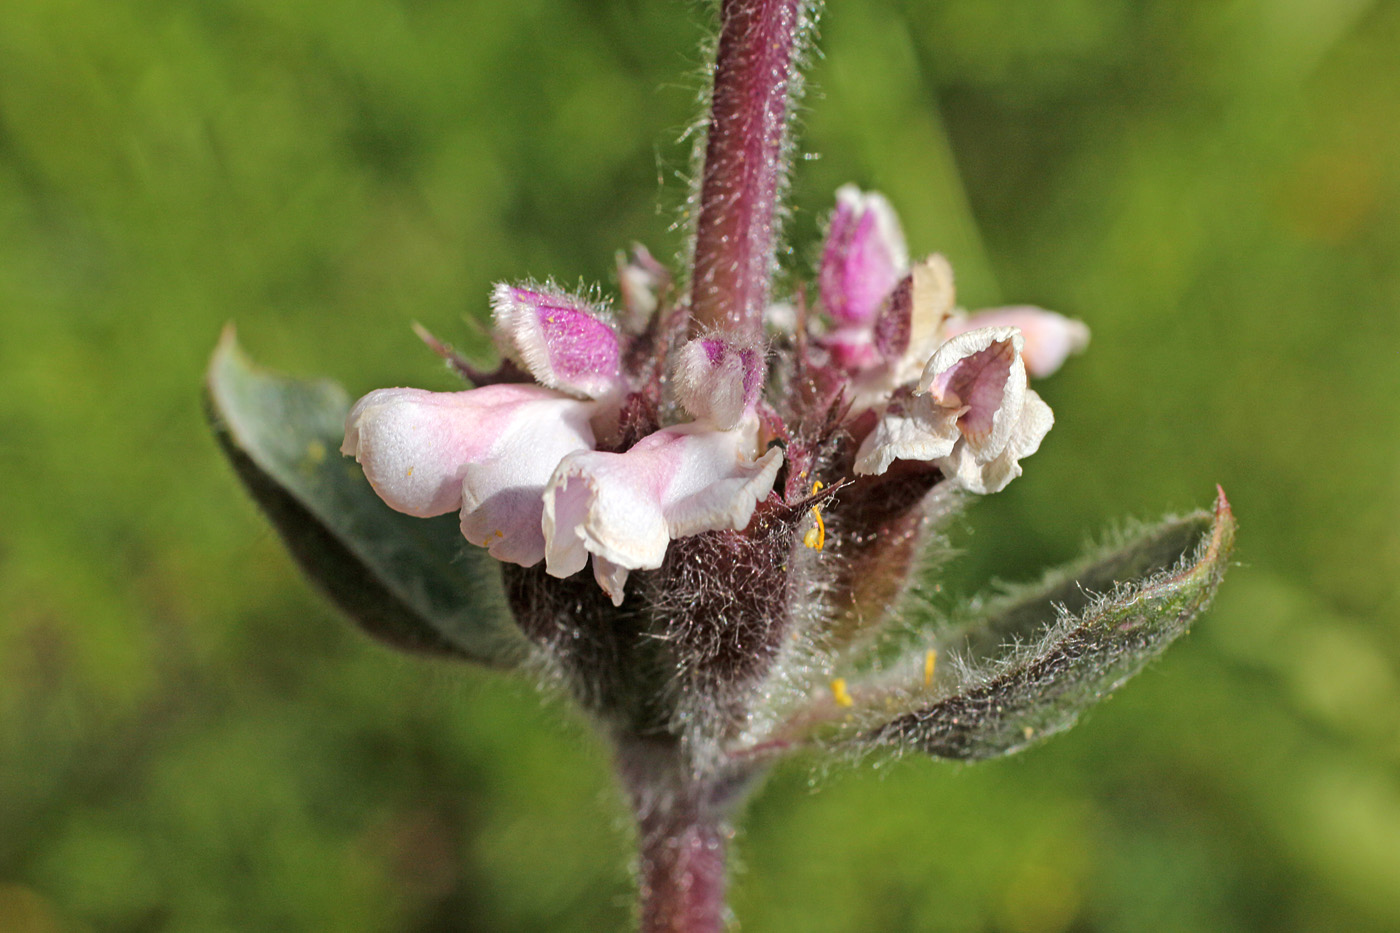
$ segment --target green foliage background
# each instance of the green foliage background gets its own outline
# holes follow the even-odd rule
[[[453,385],[408,329],[414,319],[455,342],[477,346],[490,283],[532,276],[607,284],[615,250],[635,239],[674,255],[708,8],[643,0],[10,0],[0,7],[0,929],[7,931],[602,930],[629,922],[628,829],[601,750],[569,711],[512,678],[402,659],[358,636],[301,580],[219,456],[200,418],[199,379],[222,324],[232,318],[251,353],[282,370],[338,377],[355,394],[381,385]],[[1016,759],[966,769],[914,759],[855,771],[791,763],[754,800],[737,847],[734,911],[748,931],[1396,930],[1400,916],[1400,5],[1382,0],[870,0],[829,5],[802,129],[791,226],[794,268],[809,262],[832,191],[849,179],[888,193],[916,250],[950,253],[968,307],[1027,300],[1083,317],[1095,330],[1091,351],[1042,386],[1059,422],[1021,480],[974,509],[944,593],[951,603],[991,576],[1024,577],[1118,518],[1205,506],[1222,482],[1241,521],[1240,563],[1194,634],[1073,732]]]

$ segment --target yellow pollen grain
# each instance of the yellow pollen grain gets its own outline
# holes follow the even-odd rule
[[[415,468],[410,466],[407,471],[406,478],[412,476]]]
[[[847,688],[847,684],[845,678],[837,678],[832,681],[830,685],[834,700],[840,706],[848,708],[853,706],[854,702]]]
[[[936,650],[931,649],[926,652],[923,668],[923,684],[926,688],[931,685],[936,666],[937,654]]]
[[[819,550],[823,550],[825,539],[825,527],[819,506],[814,506],[811,511],[815,525],[805,533],[803,542],[806,547]],[[815,495],[824,485],[819,481],[814,481],[811,491],[811,495]]]

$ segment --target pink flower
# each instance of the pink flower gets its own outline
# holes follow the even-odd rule
[[[629,571],[659,567],[670,540],[710,530],[744,528],[758,502],[770,492],[783,456],[776,448],[759,456],[757,403],[765,374],[761,348],[716,338],[695,339],[680,349],[674,382],[677,401],[698,420],[653,431],[623,452],[594,450],[599,437],[617,433],[626,389],[617,332],[581,299],[549,291],[501,286],[492,295],[499,341],[505,354],[520,363],[539,384],[495,384],[463,392],[437,393],[405,388],[376,390],[359,401],[348,414],[343,452],[356,457],[379,496],[394,509],[425,518],[459,509],[464,538],[503,561],[530,567],[545,558],[551,575],[572,576],[593,556],[595,577],[617,605]]]
[[[741,420],[752,415],[761,393],[765,371],[761,347],[714,337],[704,337],[689,342],[680,349],[674,375],[677,396],[682,405],[695,417],[725,431],[735,428]]]
[[[690,341],[680,350],[674,381],[679,402],[698,420],[653,432],[622,453],[583,451],[564,457],[544,494],[544,534],[549,543],[546,568],[553,576],[566,577],[582,569],[590,552],[593,556],[595,578],[616,604],[622,604],[624,584],[630,570],[659,568],[670,540],[707,531],[745,528],[758,502],[770,492],[783,458],[778,447],[758,456],[758,421],[755,412],[765,368],[759,348],[710,336]]]
[[[720,431],[700,421],[654,432],[623,453],[580,451],[563,458],[544,494],[544,534],[549,543],[547,566],[549,574],[563,578],[583,569],[588,553],[594,555],[595,577],[617,606],[623,601],[622,587],[630,570],[659,568],[670,540],[712,530],[745,528],[758,502],[770,491],[783,457],[778,447],[753,460],[755,428]]]
[[[612,327],[597,317],[593,309],[576,297],[548,290],[529,290],[501,284],[493,291],[493,308],[499,342],[506,355],[520,363],[541,385],[593,399],[609,399],[623,390],[618,336]]]
[[[822,256],[819,281],[823,303],[838,327],[869,326],[881,305],[907,272],[908,260],[904,238],[896,214],[882,194],[861,192],[855,185],[846,185],[837,191],[837,206],[831,220]]]
[[[822,259],[821,297],[834,326],[820,341],[833,367],[847,375],[852,411],[874,410],[879,416],[875,429],[862,440],[854,468],[858,474],[883,474],[896,459],[935,463],[946,478],[979,494],[998,491],[1021,472],[1019,460],[1035,451],[1054,420],[1048,406],[1026,385],[1027,374],[1041,378],[1054,372],[1068,356],[1087,345],[1088,329],[1080,322],[1031,306],[998,308],[969,315],[957,310],[952,270],[945,258],[935,254],[909,268],[898,223],[882,196],[841,188]]]
[[[423,518],[461,510],[463,533],[472,544],[486,546],[497,559],[528,566],[544,558],[545,544],[540,525],[540,496],[558,461],[573,451],[591,449],[595,440],[588,419],[593,406],[535,385],[499,384],[462,392],[436,393],[410,388],[379,389],[362,398],[348,413],[343,453],[356,457],[379,496],[394,509]]]
[[[686,341],[666,324],[667,271],[640,246],[618,264],[625,311],[621,330],[591,303],[551,287],[497,286],[491,295],[497,342],[517,369],[503,369],[480,388],[451,394],[389,388],[367,394],[348,414],[344,451],[357,457],[375,490],[392,508],[423,517],[459,510],[463,537],[503,561],[528,567],[543,561],[548,575],[571,577],[592,561],[594,578],[615,604],[621,604],[630,572],[662,567],[671,541],[711,531],[743,531],[789,462],[782,498],[790,509],[822,484],[884,474],[897,459],[932,464],[930,483],[944,480],[975,493],[995,493],[1021,472],[1020,461],[1035,451],[1054,420],[1049,408],[1027,385],[1027,375],[1047,375],[1088,341],[1081,323],[1032,307],[1003,308],[969,316],[957,311],[952,269],[938,254],[911,265],[897,217],[882,196],[849,186],[840,189],[821,260],[819,292],[831,326],[813,335],[798,369],[783,361],[777,377],[789,394],[763,402],[768,373],[763,345],[724,334],[703,334]],[[829,408],[803,410],[803,379],[817,375],[811,387]],[[837,435],[854,436],[859,446],[834,460]]]
[[[1026,364],[1031,375],[1038,378],[1052,374],[1069,355],[1087,346],[1089,331],[1083,323],[1033,306],[997,308],[970,314],[956,310],[953,271],[944,256],[934,254],[910,267],[900,226],[885,198],[875,193],[861,193],[851,185],[840,189],[823,254],[821,280],[822,301],[835,326],[822,340],[836,365],[850,373],[858,384],[880,378],[885,391],[910,380],[913,374],[939,345],[960,333],[985,327],[1014,326],[1022,331]]]

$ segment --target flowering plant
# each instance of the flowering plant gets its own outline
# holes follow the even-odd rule
[[[774,296],[775,240],[796,54],[815,12],[804,0],[724,0],[690,268],[679,279],[640,246],[619,260],[616,309],[547,284],[499,285],[490,299],[502,364],[482,372],[425,331],[423,339],[474,387],[454,393],[379,388],[352,405],[335,385],[288,380],[252,368],[227,334],[211,365],[208,398],[225,452],[307,573],[370,633],[407,650],[535,671],[577,700],[609,739],[639,827],[641,919],[644,930],[718,930],[723,922],[724,850],[736,804],[777,759],[803,749],[864,752],[887,747],[970,761],[1014,752],[1062,729],[1161,651],[1209,600],[1227,563],[1235,529],[1228,505],[1134,531],[1033,585],[980,601],[953,625],[923,626],[911,593],[930,568],[941,526],[974,496],[998,492],[1019,475],[1055,420],[1028,380],[1048,375],[1089,341],[1085,325],[1037,307],[1009,307],[968,314],[957,308],[951,265],[938,254],[911,263],[896,214],[882,196],[849,186],[838,191],[813,287]]]

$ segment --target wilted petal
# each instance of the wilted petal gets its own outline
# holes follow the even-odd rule
[[[759,499],[769,493],[781,461],[781,451],[775,447],[754,462],[746,456],[754,443],[752,425],[730,431],[718,431],[705,424],[693,423],[664,429],[646,437],[624,453],[585,451],[568,455],[553,475],[543,497],[543,523],[548,573],[562,578],[582,570],[590,553],[626,570],[659,568],[670,539],[723,528],[745,528]],[[616,569],[595,570],[602,582],[620,577]],[[619,605],[622,597],[620,585],[609,594]]]
[[[908,262],[905,241],[896,216],[885,198],[877,193],[863,193],[853,184],[838,189],[837,202],[824,247],[819,280],[823,304],[838,326],[870,323],[883,302],[905,274]]]
[[[927,360],[945,338],[944,325],[955,307],[955,293],[952,267],[942,255],[934,254],[917,263],[895,288],[888,302],[882,305],[869,330],[869,338],[878,356],[878,363],[884,367],[884,379],[889,388],[907,384],[917,379]]]
[[[980,459],[976,451],[964,441],[959,443],[948,456],[936,461],[944,475],[961,487],[973,493],[989,494],[1001,491],[1013,479],[1021,475],[1020,459],[1035,453],[1054,422],[1053,413],[1048,405],[1032,390],[1027,390],[1019,418],[1015,422],[1006,446],[995,456],[988,460]]]
[[[914,276],[910,274],[901,279],[892,292],[888,301],[882,304],[868,330],[868,338],[880,357],[885,360],[898,360],[907,353],[911,341],[914,286]]]
[[[1026,372],[1020,357],[1021,337],[1014,327],[972,330],[944,343],[927,362],[912,399],[892,404],[858,450],[854,471],[860,474],[882,474],[896,459],[934,461],[950,479],[974,492],[996,491],[1020,473],[1019,459],[1034,452],[1053,421],[1049,408],[1027,386]]]
[[[463,529],[470,542],[489,547],[494,557],[519,563],[536,563],[544,554],[540,531],[541,493],[558,460],[574,450],[590,448],[594,440],[587,419],[593,406],[534,385],[500,384],[462,392],[438,393],[408,388],[380,389],[362,398],[349,412],[342,452],[356,457],[375,491],[392,509],[425,518],[464,508]]]
[[[911,294],[909,349],[925,360],[935,347],[931,345],[947,338],[944,329],[945,323],[953,312],[956,300],[954,274],[950,262],[940,254],[932,254],[919,262],[910,270]]]
[[[724,431],[734,428],[745,414],[752,411],[761,391],[764,377],[764,361],[762,348],[753,344],[712,336],[693,339],[681,349],[675,371],[675,382],[677,398],[690,414]]]
[[[1022,354],[1029,376],[1042,378],[1055,372],[1071,354],[1081,352],[1088,344],[1090,337],[1089,329],[1083,322],[1033,306],[1013,306],[986,310],[949,320],[943,329],[948,337],[984,327],[1015,327],[1020,330],[1024,339]]]
[[[892,406],[881,418],[876,427],[864,440],[857,454],[854,470],[859,475],[879,475],[885,473],[895,460],[911,460],[931,462],[951,453],[960,437],[957,423],[960,409],[943,408],[927,395],[913,397],[899,407]]]
[[[513,287],[501,283],[493,292],[492,304],[498,333],[507,353],[517,358],[540,384],[596,399],[608,397],[620,391],[623,386],[618,338],[613,328],[597,317],[587,303],[576,297],[557,293]]]
[[[957,424],[965,441],[979,459],[990,460],[1004,449],[1021,413],[1027,388],[1025,369],[1020,356],[1022,338],[1014,327],[980,329],[961,334],[943,344],[930,359],[919,382],[918,391],[928,393],[941,407],[962,409]]]

